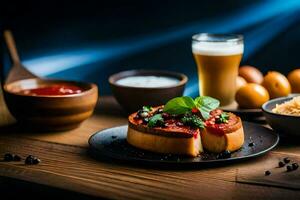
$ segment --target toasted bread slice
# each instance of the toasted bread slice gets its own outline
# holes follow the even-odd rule
[[[151,128],[143,124],[142,120],[136,120],[135,117],[137,113],[133,113],[133,114],[129,116],[129,124],[128,128],[127,139],[128,143],[138,148],[158,153],[187,155],[192,157],[196,157],[199,153],[203,151],[201,142],[200,131],[198,128],[196,129],[186,126],[177,126],[175,120],[171,120],[167,122],[165,127],[155,127]]]
[[[229,113],[229,118],[228,123],[220,124],[216,124],[214,118],[222,112],[221,110],[217,110],[212,113],[212,117],[206,122],[206,127],[202,132],[202,142],[204,149],[205,149],[211,152],[218,153],[227,150],[231,152],[235,151],[241,148],[244,142],[244,133],[242,125],[242,122],[240,118],[232,113]]]
[[[229,117],[227,123],[216,123],[216,120],[223,111],[221,110],[215,110],[211,112],[211,116],[205,123],[205,128],[201,130],[201,135],[199,128],[194,128],[180,124],[178,120],[174,118],[165,121],[165,126],[161,127],[160,126],[150,127],[145,124],[142,119],[136,117],[138,113],[134,113],[129,116],[127,139],[128,143],[138,148],[158,153],[187,155],[194,157],[198,156],[204,149],[210,152],[219,153],[226,150],[232,152],[240,149],[244,142],[244,133],[241,119],[232,113],[228,113]],[[159,108],[160,107],[154,108],[154,112]]]

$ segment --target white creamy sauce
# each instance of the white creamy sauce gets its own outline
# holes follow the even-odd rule
[[[156,88],[160,87],[164,87],[173,86],[179,83],[180,82],[178,79],[169,77],[159,76],[130,76],[132,77],[127,77],[116,81],[117,84],[125,86],[136,87]]]

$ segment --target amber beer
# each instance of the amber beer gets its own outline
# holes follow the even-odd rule
[[[234,102],[234,100],[236,89],[236,78],[238,74],[238,69],[243,53],[244,48],[243,41],[243,37],[240,35],[227,35],[205,34],[198,34],[193,36],[192,47],[193,54],[198,68],[199,86],[199,91],[200,95],[209,96],[219,99],[222,106],[228,105]]]

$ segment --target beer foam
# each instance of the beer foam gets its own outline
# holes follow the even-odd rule
[[[233,55],[242,54],[244,50],[244,46],[243,43],[238,44],[234,44],[226,42],[196,42],[192,44],[192,49],[193,53],[197,54],[213,56],[222,56]]]

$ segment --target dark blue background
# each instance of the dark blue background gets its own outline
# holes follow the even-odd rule
[[[2,3],[1,21],[2,29],[6,27],[12,29],[24,64],[35,73],[42,76],[95,82],[99,85],[100,95],[111,94],[107,80],[108,76],[121,70],[144,68],[172,70],[185,73],[190,79],[185,94],[194,96],[198,94],[197,77],[196,67],[191,52],[191,35],[200,32],[223,33],[239,33],[245,35],[245,52],[242,64],[251,64],[261,69],[264,73],[270,70],[277,70],[286,73],[299,66],[300,26],[300,0],[272,0],[268,1],[244,0],[219,1],[215,0],[191,1],[98,1],[54,1],[47,0],[22,2],[12,1]]]

